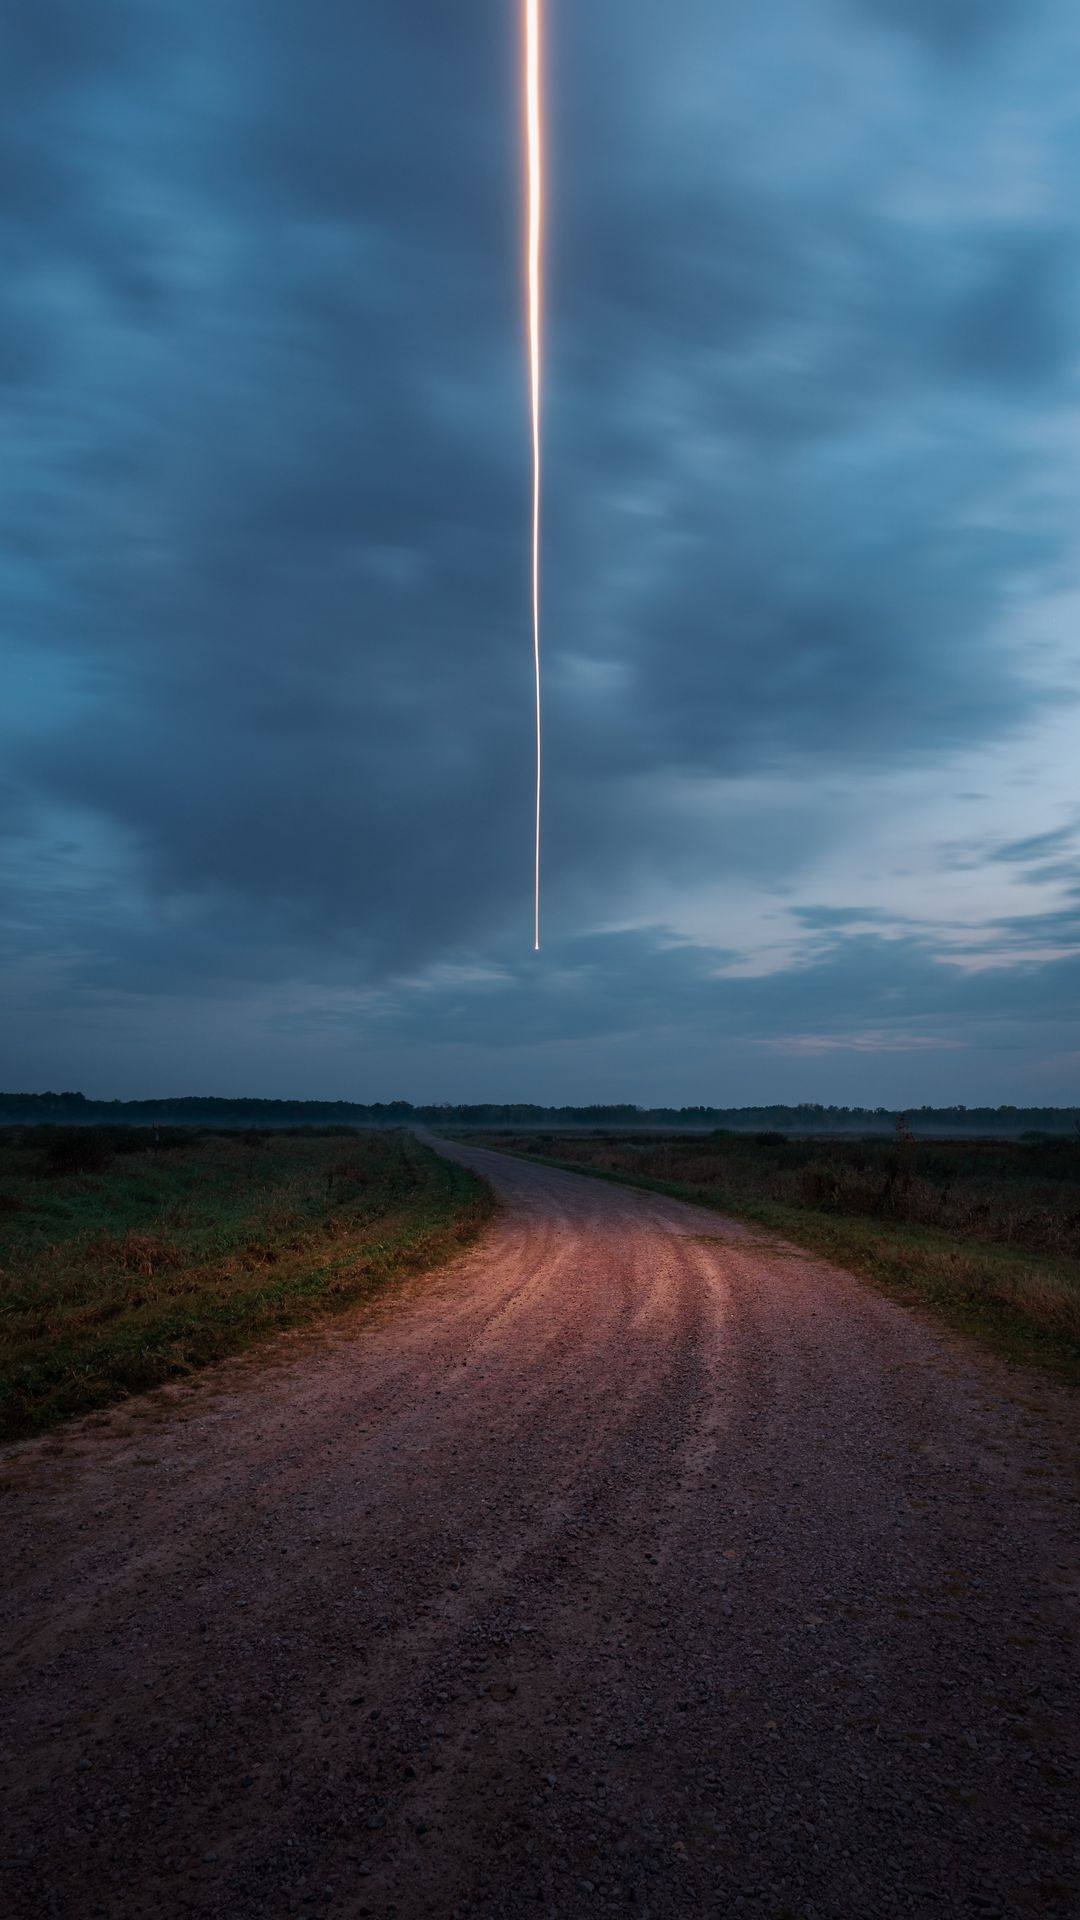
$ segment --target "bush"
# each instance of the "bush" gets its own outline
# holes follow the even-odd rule
[[[68,1175],[103,1172],[113,1159],[113,1146],[104,1128],[47,1128],[48,1137],[42,1152],[40,1167],[46,1177],[60,1177]]]

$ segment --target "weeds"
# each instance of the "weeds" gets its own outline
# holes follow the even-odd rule
[[[486,1188],[464,1170],[440,1160],[407,1133],[283,1132],[221,1135],[190,1130],[103,1128],[0,1129],[0,1437],[13,1438],[167,1380],[318,1312],[348,1306],[407,1270],[437,1260],[478,1225],[491,1208]]]
[[[560,1160],[637,1174],[644,1179],[710,1188],[737,1199],[927,1226],[964,1238],[1015,1246],[1029,1252],[1080,1260],[1080,1140],[1066,1138],[1031,1141],[920,1141],[901,1123],[894,1138],[807,1140],[775,1133],[644,1137],[562,1135],[498,1136],[498,1140],[557,1141]]]
[[[1043,1362],[1070,1379],[1080,1379],[1080,1139],[1044,1137],[1022,1140],[919,1140],[903,1122],[893,1138],[806,1139],[779,1133],[639,1136],[564,1134],[492,1135],[487,1144],[579,1170],[654,1188],[757,1221],[919,1301],[1013,1357]]]

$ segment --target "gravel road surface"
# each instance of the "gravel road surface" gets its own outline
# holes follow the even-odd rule
[[[185,1915],[340,1920],[345,1916],[808,1916],[812,1920],[1077,1913],[1073,1817],[1077,1784],[1075,1402],[970,1353],[848,1276],[767,1236],[683,1204],[467,1148],[447,1149],[491,1178],[505,1207],[481,1243],[374,1308],[1,1456],[4,1829],[0,1911],[18,1919]]]

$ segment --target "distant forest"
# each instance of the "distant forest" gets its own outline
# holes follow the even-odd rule
[[[727,1108],[698,1106],[675,1108],[615,1104],[553,1107],[513,1103],[415,1105],[405,1100],[371,1104],[248,1098],[190,1097],[121,1101],[92,1100],[75,1091],[36,1094],[0,1093],[0,1125],[71,1124],[184,1125],[215,1128],[348,1127],[423,1125],[456,1129],[585,1129],[782,1131],[800,1134],[876,1133],[893,1131],[902,1116],[917,1135],[1015,1135],[1030,1132],[1056,1134],[1080,1132],[1080,1108],[1040,1107],[928,1107],[900,1110],[807,1104]]]

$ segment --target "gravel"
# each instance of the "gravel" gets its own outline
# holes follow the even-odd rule
[[[491,1178],[506,1204],[482,1243],[438,1274],[418,1277],[394,1299],[3,1455],[3,1757],[6,1822],[0,1909],[17,1920],[229,1915],[231,1920],[357,1916],[767,1916],[772,1920],[888,1920],[898,1915],[1076,1914],[1076,1405],[1053,1388],[981,1358],[824,1262],[693,1207],[466,1148],[451,1150]]]

